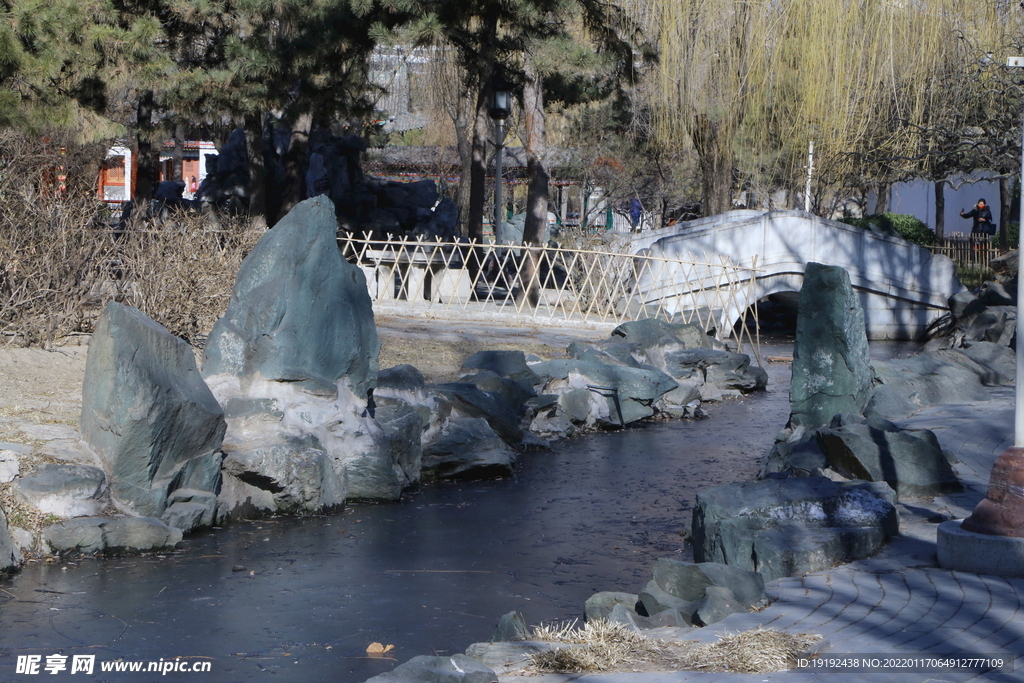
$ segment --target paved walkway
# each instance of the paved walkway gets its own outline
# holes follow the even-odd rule
[[[772,605],[761,613],[734,615],[711,627],[688,633],[686,637],[712,643],[722,635],[759,627],[824,635],[829,644],[823,656],[857,655],[880,659],[920,657],[956,653],[978,656],[1011,653],[1018,655],[1013,672],[907,673],[891,667],[874,673],[793,671],[752,675],[685,672],[593,675],[550,675],[530,678],[531,683],[639,683],[783,681],[787,683],[857,681],[897,682],[1024,681],[1024,579],[1011,579],[942,570],[936,567],[935,546],[937,522],[967,516],[984,494],[993,460],[1012,443],[1013,388],[998,388],[990,402],[932,407],[900,423],[903,427],[933,429],[944,449],[952,451],[961,462],[955,467],[966,488],[962,494],[901,505],[901,536],[877,557],[839,567],[834,570],[778,580],[768,585]]]

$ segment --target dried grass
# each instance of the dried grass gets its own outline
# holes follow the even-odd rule
[[[671,654],[664,642],[649,638],[624,625],[603,620],[588,621],[583,628],[576,628],[576,622],[535,627],[533,640],[571,644],[572,648],[561,648],[534,654],[531,660],[532,665],[542,671],[573,673],[608,671],[625,667],[626,670],[646,662],[665,660]]]
[[[531,657],[531,667],[534,671],[566,673],[693,670],[711,673],[767,673],[785,670],[790,667],[797,657],[821,640],[821,636],[808,634],[793,634],[760,628],[733,635],[724,636],[717,643],[699,646],[695,641],[671,642],[650,638],[624,625],[596,619],[577,629],[576,622],[540,626],[534,629],[532,639],[546,642],[565,643],[572,646],[538,653]]]
[[[803,633],[795,634],[759,628],[733,635],[723,636],[718,642],[694,648],[681,661],[684,669],[708,672],[755,673],[767,673],[785,670],[793,664],[797,656],[805,652],[821,640],[821,636]]]

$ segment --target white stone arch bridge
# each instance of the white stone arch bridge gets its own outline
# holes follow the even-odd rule
[[[807,262],[814,262],[846,268],[863,307],[869,339],[913,340],[920,337],[930,323],[948,311],[947,299],[964,288],[956,277],[952,260],[896,237],[875,233],[800,211],[735,211],[633,236],[630,241],[632,253],[670,259],[712,261],[723,258],[738,266],[756,269],[755,283],[737,289],[740,293],[730,310],[720,312],[723,325],[739,320],[744,308],[770,295],[800,291]],[[666,276],[648,279],[640,285],[647,303],[676,295],[682,283],[673,281],[670,270]]]

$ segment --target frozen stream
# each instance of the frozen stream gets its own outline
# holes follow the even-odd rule
[[[591,435],[563,443],[552,452],[526,453],[515,477],[499,481],[439,485],[411,495],[402,504],[350,506],[338,516],[246,522],[186,539],[175,553],[28,565],[18,576],[0,582],[0,680],[22,680],[14,674],[17,655],[96,654],[97,674],[85,680],[135,681],[191,679],[213,682],[266,680],[356,683],[419,654],[452,654],[490,636],[499,615],[519,609],[529,622],[580,617],[585,599],[600,590],[638,591],[649,577],[652,564],[660,556],[691,557],[680,531],[688,531],[695,492],[723,483],[748,479],[788,414],[789,364],[771,363],[769,393],[707,406],[711,419],[656,423],[620,432]],[[118,659],[148,661],[177,657],[211,662],[210,674],[100,674],[98,662]],[[373,641],[396,646],[387,658],[367,658],[365,648]],[[764,348],[765,355],[789,353],[789,348]]]

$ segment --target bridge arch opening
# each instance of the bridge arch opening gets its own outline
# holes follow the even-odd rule
[[[756,317],[753,305],[747,308],[745,319],[748,330],[752,336],[755,331],[755,325],[759,326],[759,333],[762,338],[785,340],[794,340],[795,336],[798,307],[799,291],[780,291],[765,296],[757,301]],[[734,325],[734,332],[739,333],[743,320],[742,316]]]

